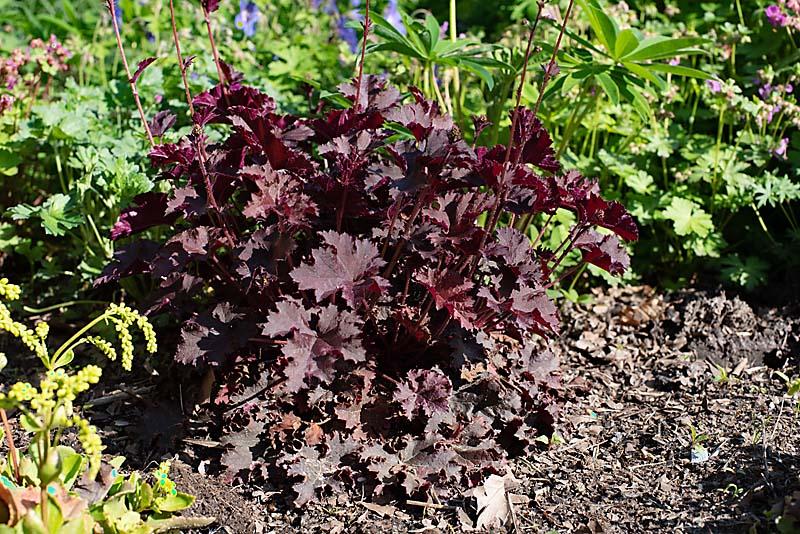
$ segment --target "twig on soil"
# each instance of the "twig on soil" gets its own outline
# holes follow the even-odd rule
[[[116,401],[130,398],[147,403],[148,401],[139,394],[143,393],[147,393],[155,389],[153,386],[148,386],[131,391],[122,389],[116,392],[100,398],[94,399],[84,403],[84,407],[93,408],[110,404]]]
[[[425,508],[435,509],[442,510],[457,510],[459,507],[449,505],[439,504],[431,502],[426,502],[414,500],[407,500],[406,503],[407,505]]]

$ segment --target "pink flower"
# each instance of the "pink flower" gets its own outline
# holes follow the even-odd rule
[[[706,84],[710,91],[715,94],[720,92],[722,89],[722,85],[720,81],[718,80],[708,80],[707,79]]]
[[[786,159],[787,152],[789,140],[788,138],[782,138],[779,143],[777,147],[773,150],[773,154],[779,158]]]
[[[774,27],[782,27],[786,25],[786,16],[778,5],[773,4],[767,7],[765,11],[766,16],[769,23]]]

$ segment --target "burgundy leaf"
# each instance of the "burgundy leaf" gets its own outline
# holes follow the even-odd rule
[[[146,68],[156,61],[157,57],[148,57],[138,63],[136,71],[133,74],[130,80],[130,82],[135,84],[139,78]]]
[[[575,244],[581,251],[583,256],[583,261],[594,265],[615,275],[621,275],[630,265],[630,259],[626,250],[616,235],[602,235],[593,230],[585,231],[576,241]]]
[[[291,274],[301,290],[314,290],[318,303],[341,291],[346,302],[354,309],[372,295],[380,295],[387,287],[388,282],[378,274],[379,270],[385,263],[380,257],[376,246],[369,241],[351,238],[351,236],[330,231],[320,233],[328,248],[315,249],[312,253],[314,265],[302,265],[294,269]]]
[[[436,370],[413,370],[408,375],[408,380],[398,384],[398,388],[394,394],[394,400],[402,405],[405,417],[412,420],[415,414],[423,414],[430,417],[437,412],[449,412],[449,399],[452,392],[452,385],[448,377]]]
[[[157,113],[154,118],[150,121],[149,126],[152,134],[156,137],[161,137],[176,123],[177,117],[174,113],[164,110]]]
[[[445,309],[449,315],[459,321],[463,327],[469,329],[473,328],[475,319],[473,299],[469,294],[474,284],[455,270],[448,269],[442,272],[429,269],[417,274],[417,280],[427,288],[433,298],[437,309]]]
[[[152,227],[171,223],[176,218],[166,214],[167,204],[167,196],[163,193],[150,192],[141,194],[134,198],[134,206],[124,209],[111,231],[111,239],[116,240],[142,231]]]

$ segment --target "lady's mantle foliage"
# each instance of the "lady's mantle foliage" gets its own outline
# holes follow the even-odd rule
[[[145,273],[158,283],[152,312],[168,311],[184,323],[176,360],[186,364],[216,366],[224,382],[216,400],[220,405],[242,404],[248,433],[262,433],[268,449],[258,457],[242,442],[224,457],[233,472],[245,468],[253,475],[262,460],[282,465],[295,481],[300,504],[320,490],[359,478],[366,491],[414,494],[433,484],[464,478],[474,482],[485,469],[498,468],[508,455],[529,451],[537,434],[552,429],[558,392],[557,363],[549,352],[535,349],[534,338],[558,332],[557,308],[546,295],[554,270],[569,250],[580,248],[586,261],[617,274],[629,265],[619,239],[637,239],[636,225],[621,205],[601,199],[597,183],[570,172],[561,175],[548,134],[530,111],[520,109],[512,147],[472,148],[461,137],[450,118],[414,90],[411,102],[402,102],[397,90],[370,76],[358,92],[353,84],[340,89],[355,105],[311,119],[279,114],[268,96],[237,81],[227,87],[218,86],[194,99],[196,132],[176,143],[156,146],[149,156],[172,192],[143,195],[123,213],[113,231],[116,239],[164,225],[172,235],[164,244],[139,239],[122,248],[100,282]],[[518,216],[556,213],[559,208],[575,212],[577,222],[560,250],[548,251],[511,227],[491,229],[478,223],[480,215],[498,210]],[[224,141],[212,145],[202,134],[202,127],[224,124],[229,133]],[[297,453],[285,452],[283,445],[301,439],[306,445]],[[266,386],[259,401],[241,402]]]

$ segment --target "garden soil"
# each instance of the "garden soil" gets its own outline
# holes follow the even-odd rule
[[[665,296],[645,287],[598,291],[589,305],[566,305],[562,311],[563,333],[553,347],[561,359],[566,393],[556,438],[535,455],[513,461],[511,471],[517,482],[506,502],[512,502],[507,524],[487,529],[493,532],[625,533],[646,532],[772,532],[768,516],[796,491],[800,499],[800,415],[796,399],[788,398],[784,377],[800,373],[800,307],[796,304],[778,308],[751,304],[721,291],[686,290]],[[201,439],[182,423],[185,414],[168,403],[143,405],[135,384],[117,401],[97,405],[90,416],[105,433],[109,448],[127,455],[132,467],[144,468],[166,456],[157,450],[172,450],[174,478],[182,490],[198,495],[192,514],[215,516],[219,522],[204,533],[307,533],[472,532],[477,513],[472,491],[463,487],[463,499],[442,502],[433,494],[427,503],[365,503],[356,495],[326,495],[298,510],[287,507],[280,493],[263,487],[236,486],[210,474],[211,458],[221,444]]]

